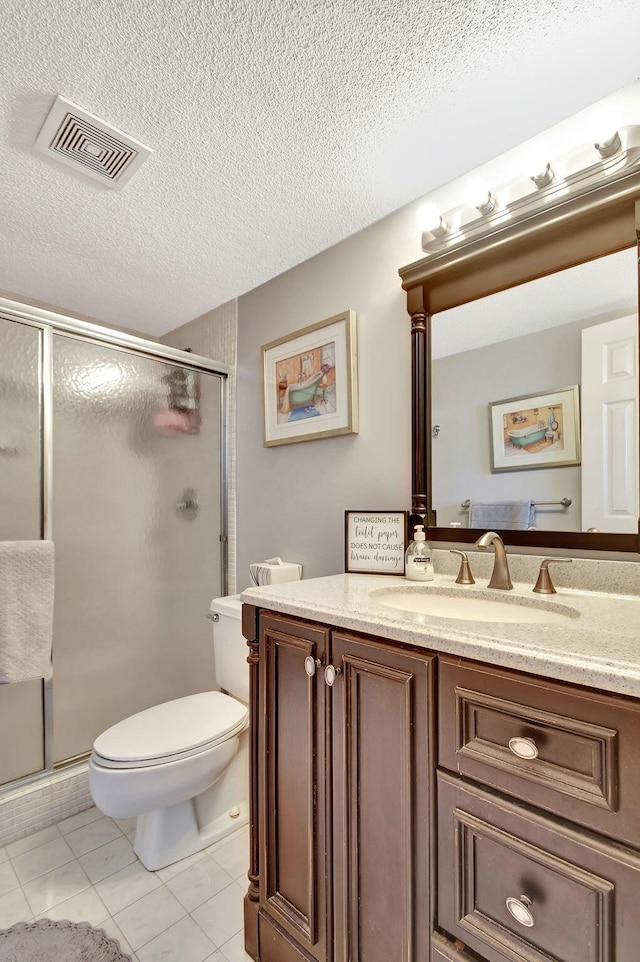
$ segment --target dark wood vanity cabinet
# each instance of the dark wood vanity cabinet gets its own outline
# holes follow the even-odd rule
[[[429,858],[431,689],[433,657],[426,653],[410,653],[381,641],[265,612],[260,615],[259,786],[260,888],[258,919],[258,953],[262,962],[298,962],[305,960],[424,962],[429,957],[431,867]],[[324,673],[328,665],[336,669],[335,680]]]
[[[254,844],[254,867],[248,899],[247,946],[252,956],[267,962],[637,962],[640,951],[640,701],[430,652],[284,615],[255,610],[253,717]]]

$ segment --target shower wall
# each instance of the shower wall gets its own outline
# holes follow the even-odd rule
[[[0,782],[8,782],[42,769],[45,754],[56,766],[88,752],[97,734],[121,719],[154,703],[214,687],[214,670],[210,621],[205,618],[211,598],[223,594],[223,560],[224,376],[55,331],[45,352],[45,367],[50,358],[53,387],[52,403],[51,456],[49,533],[56,547],[56,577],[52,680],[45,694],[45,745],[43,739],[42,682],[0,686]],[[38,413],[37,352],[30,340],[43,338],[40,330],[0,319],[0,384],[15,381],[17,371],[36,394],[35,408]],[[35,458],[35,493],[25,505],[27,486],[1,479],[2,540],[40,537],[40,462]],[[12,383],[0,394],[2,421],[11,423],[7,393],[22,410],[26,406]],[[38,414],[30,422],[19,429],[39,454]],[[13,352],[9,380],[5,373],[5,340]],[[34,686],[29,704],[13,689]],[[176,384],[189,387],[192,397],[175,398]],[[24,515],[25,527],[8,526],[8,518]],[[23,454],[12,456],[14,461],[26,461],[26,441]]]

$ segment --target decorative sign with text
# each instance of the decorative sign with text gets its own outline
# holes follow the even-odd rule
[[[406,547],[407,525],[407,511],[345,511],[345,571],[355,573],[382,573],[404,576],[404,556]]]

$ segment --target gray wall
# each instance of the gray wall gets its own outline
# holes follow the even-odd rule
[[[277,555],[303,564],[305,578],[344,571],[344,510],[349,509],[407,509],[410,505],[410,344],[409,321],[397,271],[400,266],[418,257],[416,225],[406,208],[238,299],[237,403],[237,481],[238,589],[248,586],[248,563]],[[360,434],[263,448],[263,422],[261,345],[341,312],[352,308],[357,316]]]

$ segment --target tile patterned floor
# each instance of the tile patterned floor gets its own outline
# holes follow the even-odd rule
[[[42,917],[86,921],[107,931],[136,962],[251,962],[243,947],[243,898],[247,888],[248,832],[246,827],[192,857],[154,873],[146,871],[132,850],[135,819],[112,820],[92,808],[0,850],[0,929]]]

